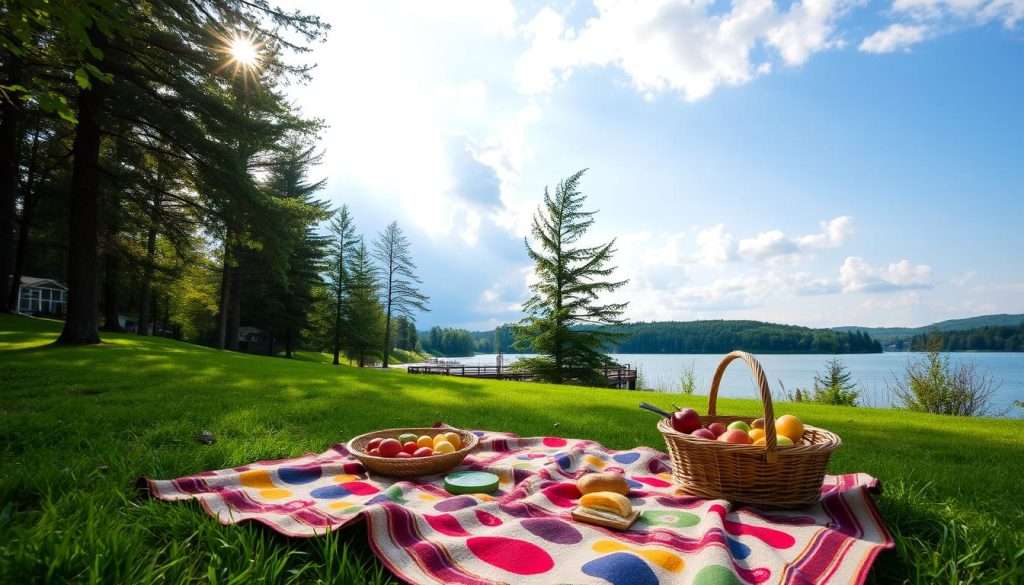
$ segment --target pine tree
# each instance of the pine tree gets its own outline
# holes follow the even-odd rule
[[[815,374],[814,380],[813,401],[829,404],[838,405],[855,406],[859,393],[851,380],[852,376],[842,361],[836,357],[829,361],[823,374]]]
[[[534,373],[543,379],[555,383],[574,382],[597,385],[605,384],[598,369],[611,365],[612,361],[604,352],[604,348],[618,336],[615,332],[593,326],[623,323],[621,317],[627,303],[599,304],[600,295],[621,288],[627,281],[608,280],[614,270],[610,263],[615,250],[615,240],[596,246],[577,245],[593,224],[596,211],[583,211],[585,196],[578,189],[579,180],[585,171],[580,171],[559,183],[553,198],[545,188],[543,204],[534,217],[531,232],[538,248],[526,241],[526,247],[538,280],[531,288],[533,295],[522,305],[527,317],[517,326],[517,344],[520,348],[531,347],[542,355],[522,360],[516,365]]]
[[[330,241],[327,262],[328,267],[327,282],[332,296],[333,312],[333,320],[331,326],[333,365],[339,365],[339,360],[345,304],[350,293],[349,288],[350,271],[349,266],[352,261],[352,255],[360,242],[357,238],[354,221],[347,205],[342,205],[331,220],[328,229],[330,236]]]
[[[418,285],[422,283],[415,273],[416,267],[412,260],[409,242],[395,221],[385,228],[375,243],[374,256],[378,263],[382,276],[382,290],[385,320],[383,347],[383,367],[387,368],[391,346],[392,320],[393,315],[401,315],[411,318],[413,310],[428,311],[427,305],[429,298],[418,290]]]
[[[370,360],[379,356],[384,336],[384,318],[379,298],[380,292],[377,268],[372,264],[367,248],[361,240],[354,249],[350,266],[348,294],[344,317],[345,332],[342,339],[344,350],[349,359],[355,360],[361,368]]]

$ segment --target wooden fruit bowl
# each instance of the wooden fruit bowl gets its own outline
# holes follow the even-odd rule
[[[480,440],[473,432],[457,429],[428,427],[430,428],[399,428],[379,430],[357,436],[350,440],[346,446],[349,452],[360,461],[370,472],[393,477],[412,477],[447,473],[459,465]],[[378,438],[395,438],[404,433],[412,433],[418,436],[427,435],[432,437],[447,432],[456,432],[462,442],[462,447],[452,453],[436,454],[425,457],[401,458],[392,458],[369,455],[365,446],[372,440]]]

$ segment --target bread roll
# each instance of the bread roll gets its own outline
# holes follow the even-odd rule
[[[627,518],[632,515],[632,507],[629,499],[619,493],[611,492],[594,492],[583,495],[579,501],[579,505],[589,511],[607,514],[612,514],[623,518]]]
[[[623,475],[616,473],[593,473],[584,475],[577,480],[577,487],[582,494],[605,491],[617,493],[623,495],[627,495],[629,491],[629,487]]]

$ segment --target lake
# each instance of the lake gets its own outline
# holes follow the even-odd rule
[[[722,356],[705,354],[611,354],[614,359],[637,368],[644,387],[666,392],[678,392],[683,371],[692,367],[696,375],[698,394],[706,394],[715,369]],[[853,381],[861,392],[860,403],[864,406],[886,407],[892,405],[888,388],[896,375],[901,373],[909,360],[920,358],[922,354],[903,352],[877,354],[851,354],[838,356],[851,372]],[[997,411],[1011,408],[1008,416],[1024,419],[1024,408],[1012,408],[1014,400],[1024,400],[1024,353],[1008,352],[947,353],[952,363],[973,362],[979,371],[988,374],[1000,385],[993,404]],[[781,355],[763,354],[757,356],[767,375],[774,395],[781,395],[781,382],[787,391],[812,388],[815,373],[822,371],[833,355]],[[721,396],[752,398],[758,396],[749,371],[742,362],[733,362],[726,371],[721,390]],[[471,357],[451,358],[467,365],[494,365],[496,356],[492,354],[481,354]],[[520,356],[505,353],[505,365],[514,361]]]

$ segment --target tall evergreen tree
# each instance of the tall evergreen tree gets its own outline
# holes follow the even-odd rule
[[[609,279],[615,268],[610,265],[615,249],[615,240],[596,246],[580,246],[579,242],[594,222],[595,211],[583,211],[585,195],[578,190],[579,180],[585,171],[580,171],[559,183],[553,197],[545,188],[543,204],[534,216],[531,233],[536,242],[536,248],[526,240],[527,252],[534,265],[537,282],[530,286],[533,294],[522,306],[526,316],[517,327],[517,345],[530,346],[542,355],[521,360],[517,365],[552,383],[574,382],[597,385],[606,383],[598,370],[611,364],[612,360],[604,353],[604,348],[618,335],[606,328],[583,327],[608,324],[621,324],[626,303],[599,304],[601,294],[614,291],[628,282]]]
[[[331,327],[333,365],[340,365],[339,357],[342,347],[342,338],[343,318],[346,313],[345,304],[350,293],[349,289],[350,267],[353,255],[360,242],[356,235],[356,229],[354,221],[347,205],[343,205],[334,215],[328,227],[330,241],[327,262],[327,284],[332,295],[333,315]]]
[[[359,245],[354,248],[350,268],[348,289],[349,293],[345,308],[345,331],[342,341],[346,355],[363,367],[371,360],[382,354],[381,350],[384,337],[384,319],[380,300],[380,287],[377,268],[373,264],[365,244],[361,240]]]
[[[385,320],[383,347],[383,367],[387,368],[391,346],[392,320],[393,315],[402,315],[411,318],[413,310],[428,311],[427,305],[429,298],[418,290],[418,285],[422,283],[415,273],[416,268],[411,256],[410,244],[395,221],[385,228],[375,243],[374,256],[378,263],[382,278],[382,290]]]

